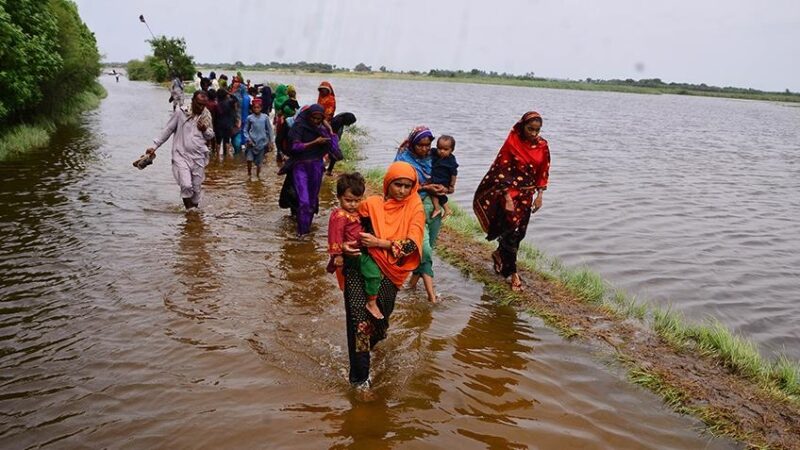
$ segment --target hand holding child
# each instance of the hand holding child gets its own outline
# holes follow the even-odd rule
[[[362,253],[358,247],[358,241],[349,241],[343,243],[342,246],[344,253],[351,256],[357,256]]]

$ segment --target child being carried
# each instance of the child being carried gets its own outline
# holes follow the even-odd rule
[[[333,210],[329,219],[328,236],[328,251],[330,258],[327,268],[327,272],[336,274],[340,289],[344,290],[344,282],[343,269],[346,264],[357,264],[365,282],[366,308],[371,315],[379,320],[384,318],[377,304],[377,296],[382,277],[381,271],[370,255],[365,251],[360,255],[351,256],[345,253],[345,244],[357,247],[361,238],[360,233],[364,231],[358,209],[365,191],[365,180],[361,174],[355,172],[341,174],[337,181],[336,189],[340,207]]]
[[[442,135],[437,141],[437,146],[430,151],[433,158],[432,163],[431,176],[428,184],[439,184],[444,186],[448,189],[447,193],[451,194],[454,192],[457,175],[458,164],[453,152],[454,152],[456,143],[454,137],[447,135]],[[433,212],[431,217],[436,217],[442,215],[443,219],[452,214],[448,201],[447,195],[431,195],[431,199],[433,204]],[[442,206],[444,210],[442,214]]]

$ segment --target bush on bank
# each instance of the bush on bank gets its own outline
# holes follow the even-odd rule
[[[105,93],[96,81],[101,69],[99,53],[94,35],[80,18],[76,4],[70,0],[17,0],[12,3],[7,0],[0,0],[0,83],[3,87],[0,91],[0,158],[6,157],[9,151],[20,151],[35,146],[46,145],[49,135],[59,124],[86,107],[96,106]]]

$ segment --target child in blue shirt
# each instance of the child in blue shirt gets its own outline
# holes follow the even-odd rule
[[[262,104],[260,99],[257,98],[252,101],[252,113],[248,115],[246,123],[244,127],[244,136],[247,148],[246,152],[248,179],[252,177],[252,164],[256,163],[256,177],[260,179],[260,172],[267,146],[273,147],[274,135],[272,125],[267,115],[261,113],[262,109]]]
[[[432,163],[431,176],[428,184],[440,184],[448,188],[448,193],[453,194],[456,181],[458,164],[456,158],[453,154],[456,143],[454,137],[447,135],[441,135],[437,141],[437,146],[430,151],[433,158]],[[431,199],[433,204],[433,212],[431,217],[436,217],[441,214],[443,219],[452,214],[452,212],[448,204],[448,199],[446,195],[431,195]],[[444,210],[442,214],[442,206]]]

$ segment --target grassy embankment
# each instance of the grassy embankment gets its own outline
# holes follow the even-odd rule
[[[103,98],[107,97],[107,92],[99,83],[95,83],[91,88],[79,94],[64,102],[54,111],[52,115],[36,117],[28,123],[17,124],[0,131],[0,161],[6,160],[29,150],[48,146],[51,136],[58,126],[68,125],[80,119],[80,113],[97,108]]]
[[[710,318],[701,323],[688,322],[680,312],[641,301],[613,288],[598,275],[585,267],[573,268],[567,267],[557,259],[548,256],[529,244],[523,242],[519,254],[519,267],[541,278],[543,287],[566,291],[571,300],[606,316],[622,330],[632,321],[661,341],[654,348],[656,353],[667,350],[689,361],[689,366],[695,360],[724,368],[722,376],[733,375],[735,385],[741,379],[748,390],[753,389],[766,405],[782,405],[795,412],[800,405],[800,365],[784,356],[769,360],[761,356],[753,342],[734,334],[717,320]],[[621,342],[632,340],[625,332],[612,334],[600,333],[600,337],[614,343],[615,356],[627,370],[631,381],[646,387],[661,396],[667,404],[678,412],[692,415],[704,421],[711,433],[727,435],[757,447],[792,448],[783,444],[785,437],[771,441],[769,437],[771,423],[753,428],[751,418],[729,410],[730,403],[718,407],[707,399],[697,398],[698,392],[690,392],[693,381],[684,384],[674,378],[675,368],[660,367]],[[591,334],[581,321],[564,314],[569,308],[557,308],[553,303],[532,301],[525,295],[511,292],[506,283],[483,268],[487,263],[470,263],[462,250],[452,245],[448,248],[439,247],[436,252],[444,259],[486,286],[488,291],[502,303],[511,304],[541,318],[564,336],[591,339]],[[484,248],[487,262],[491,244],[486,242],[477,220],[454,204],[454,215],[445,221],[442,233],[445,238],[479,253]],[[359,139],[365,138],[365,132],[353,126],[341,143],[346,160],[336,166],[343,171],[357,169]],[[373,191],[382,185],[383,169],[362,170]],[[736,407],[748,408],[749,398],[732,402]],[[729,390],[729,381],[719,381],[720,390]],[[795,429],[788,432],[790,440],[800,432]],[[678,378],[685,363],[678,364]],[[704,379],[697,371],[692,377]],[[717,380],[708,380],[713,385]]]

